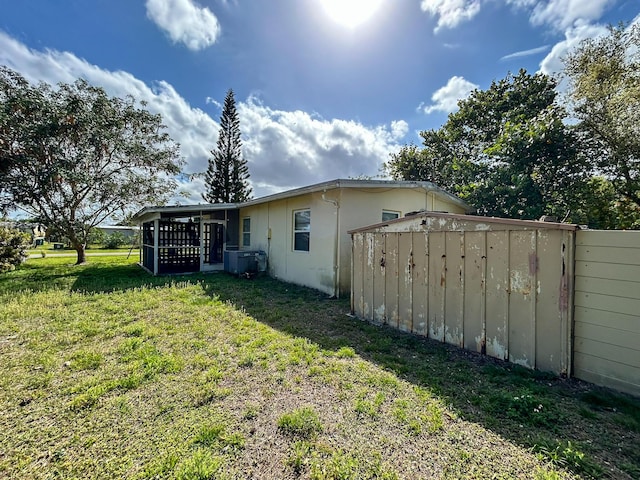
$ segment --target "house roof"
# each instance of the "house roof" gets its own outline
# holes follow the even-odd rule
[[[360,189],[367,188],[375,189],[384,188],[390,189],[399,188],[408,189],[413,188],[435,193],[436,195],[469,211],[470,207],[461,199],[437,186],[433,182],[423,181],[366,180],[350,179],[335,179],[266,196],[239,203],[200,204],[194,205],[170,206],[155,206],[145,207],[136,213],[133,218],[138,220],[145,215],[155,213],[190,214],[204,211],[229,210],[238,209],[242,207],[256,205],[289,198],[301,195],[341,188],[356,188]]]

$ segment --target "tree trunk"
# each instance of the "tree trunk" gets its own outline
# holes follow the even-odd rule
[[[86,263],[86,258],[85,245],[81,244],[74,244],[73,246],[77,253],[77,258],[76,265],[78,265]]]

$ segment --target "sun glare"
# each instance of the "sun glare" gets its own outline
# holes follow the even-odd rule
[[[361,24],[371,17],[380,6],[383,0],[320,0],[329,16],[336,22],[350,28],[353,28]]]

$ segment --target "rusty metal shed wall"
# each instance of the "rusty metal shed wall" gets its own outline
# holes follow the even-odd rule
[[[571,375],[571,345],[574,226],[536,222],[490,219],[470,216],[426,213],[352,231],[352,310],[355,315],[375,323],[386,323],[397,328],[528,367],[566,375]]]
[[[576,238],[576,265],[574,350],[575,376],[588,381],[640,396],[640,231],[578,231]]]

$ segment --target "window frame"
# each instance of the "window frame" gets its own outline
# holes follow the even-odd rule
[[[250,247],[251,245],[251,218],[250,216],[248,217],[243,217],[242,220],[242,246],[245,247]],[[245,222],[248,222],[248,230],[244,227],[246,226]]]
[[[297,209],[292,211],[292,250],[295,252],[301,252],[306,253],[310,252],[311,213],[311,208],[305,208],[303,209]],[[297,228],[296,215],[307,212],[308,224],[305,228]],[[296,248],[298,245],[296,239],[298,235],[307,235],[306,249],[302,249]]]
[[[401,217],[402,215],[400,211],[391,210],[385,209],[382,210],[381,221],[385,222],[397,219]],[[388,214],[395,215],[395,217],[391,218],[386,218],[385,220],[385,215],[390,215]]]

